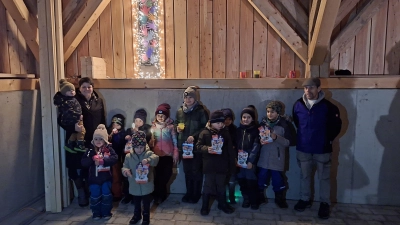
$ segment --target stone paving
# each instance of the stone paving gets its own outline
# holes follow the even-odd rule
[[[319,206],[318,202],[314,203],[312,207],[302,212],[298,212],[292,209],[296,201],[288,201],[289,209],[280,209],[273,203],[273,199],[268,199],[269,203],[262,205],[259,210],[254,210],[241,208],[241,199],[237,205],[233,205],[237,208],[233,214],[225,214],[217,209],[217,202],[214,201],[209,216],[200,216],[201,200],[196,204],[182,203],[180,200],[183,195],[177,194],[171,194],[167,200],[158,206],[153,205],[151,209],[151,217],[150,224],[169,225],[202,225],[223,224],[254,225],[294,225],[321,224],[376,225],[400,225],[400,207],[350,204],[334,204],[331,210],[331,217],[326,220],[319,219],[317,213]],[[53,213],[47,212],[40,215],[29,225],[82,225],[113,224],[117,225],[128,224],[133,214],[134,207],[132,204],[124,205],[116,203],[112,211],[113,217],[107,221],[101,220],[97,221],[93,221],[91,217],[91,212],[89,208],[80,208],[74,199],[72,204],[60,213]]]

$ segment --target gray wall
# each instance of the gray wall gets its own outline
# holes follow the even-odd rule
[[[11,92],[0,92],[0,131],[1,143],[0,152],[1,156],[0,171],[0,197],[3,207],[0,213],[1,218],[19,209],[36,198],[44,193],[44,180],[42,142],[42,137],[40,109],[40,95],[38,91],[15,91]]]
[[[400,103],[400,94],[398,90],[358,90],[337,89],[333,90],[325,90],[327,98],[339,107],[343,123],[343,128],[334,146],[332,173],[332,192],[331,197],[333,202],[368,204],[400,205],[400,174],[397,170],[398,161],[400,157],[399,145],[400,121],[399,117]],[[100,89],[99,94],[105,99],[107,110],[107,123],[111,121],[112,114],[121,113],[127,117],[126,125],[130,126],[133,121],[134,110],[144,107],[148,113],[148,122],[154,119],[154,113],[156,106],[166,101],[172,108],[171,117],[174,118],[176,110],[182,102],[182,95],[183,89],[177,90],[150,90]],[[287,108],[286,112],[290,115],[293,103],[302,95],[303,90],[231,90],[201,89],[200,94],[200,101],[211,111],[226,107],[232,108],[236,115],[240,114],[241,109],[249,104],[255,105],[260,116],[265,115],[265,105],[272,100],[279,100],[286,104]],[[289,148],[289,169],[286,174],[288,179],[289,187],[287,195],[288,199],[299,199],[299,171],[296,161],[296,148]],[[176,177],[171,186],[171,193],[181,193],[185,192],[184,181],[184,175],[181,171]],[[315,190],[315,198],[318,202],[318,181]],[[273,197],[273,193],[270,187],[267,192],[268,197]],[[238,125],[239,121],[238,115],[234,123]]]

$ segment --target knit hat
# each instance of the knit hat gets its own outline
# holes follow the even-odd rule
[[[136,131],[138,132],[134,132],[132,136],[132,145],[133,149],[135,147],[142,146],[146,146],[146,134],[142,131]]]
[[[94,131],[93,137],[92,144],[94,144],[94,139],[96,138],[100,138],[104,140],[106,144],[109,144],[108,139],[108,134],[106,128],[104,124],[100,124],[96,127],[98,128]]]
[[[247,107],[243,109],[241,113],[241,117],[246,113],[250,115],[254,121],[256,119],[255,114],[255,110],[251,107]]]
[[[155,115],[160,114],[162,114],[165,115],[168,119],[170,115],[170,108],[171,108],[169,104],[165,103],[161,104],[157,107],[157,108],[155,112]]]
[[[223,112],[225,118],[231,118],[232,120],[234,119],[233,114],[233,113],[232,109],[228,108],[225,108],[220,110]]]
[[[217,110],[213,112],[212,112],[210,116],[210,123],[224,122],[225,121],[225,117],[222,111],[221,110]]]
[[[306,86],[314,86],[319,87],[321,84],[321,82],[319,78],[313,77],[315,78],[309,78],[304,81],[302,85],[303,87]]]
[[[197,94],[196,96],[197,88],[196,86],[189,86],[185,91],[183,95],[183,99],[184,98],[187,96],[189,96],[195,99],[196,101],[197,99]]]
[[[60,88],[60,92],[64,95],[69,91],[75,90],[75,88],[73,84],[64,79],[60,79],[59,84]]]
[[[271,101],[271,102],[267,104],[266,109],[270,108],[277,112],[279,115],[282,111],[282,107],[283,108],[281,103],[277,101]]]
[[[125,117],[121,114],[117,114],[112,117],[112,121],[110,122],[118,124],[122,127],[124,127],[125,121]]]
[[[141,119],[145,125],[146,123],[147,113],[144,109],[140,109],[136,111],[134,117],[134,121],[137,118]]]

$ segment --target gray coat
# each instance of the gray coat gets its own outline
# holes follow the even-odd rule
[[[292,140],[292,133],[291,124],[285,118],[281,117],[278,123],[272,128],[271,127],[271,132],[277,134],[277,139],[272,142],[267,144],[261,145],[260,156],[258,161],[257,166],[262,168],[267,169],[279,171],[285,171],[286,154],[286,150],[290,145]],[[267,123],[265,123],[265,119],[259,125],[269,127]]]

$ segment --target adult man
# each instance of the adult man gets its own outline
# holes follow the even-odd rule
[[[340,114],[338,108],[329,101],[324,98],[325,94],[321,90],[319,78],[309,78],[303,82],[304,92],[303,97],[297,100],[293,107],[293,114],[294,122],[297,128],[297,158],[298,164],[301,170],[300,193],[300,199],[293,209],[301,212],[311,206],[311,184],[313,165],[316,165],[318,176],[320,192],[320,204],[318,216],[323,219],[328,219],[330,211],[330,175],[332,148],[332,143],[341,130],[341,123]]]

